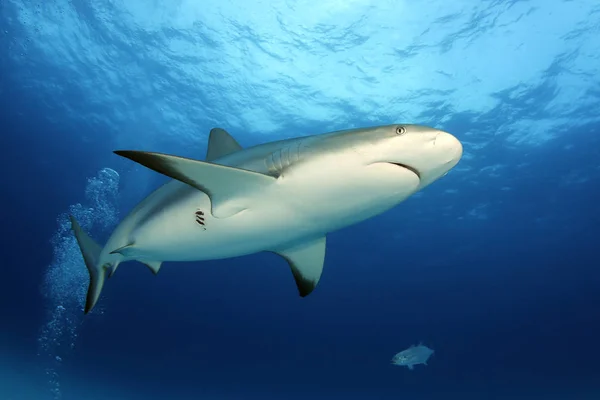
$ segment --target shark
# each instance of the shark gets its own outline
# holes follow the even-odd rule
[[[450,133],[428,126],[412,124],[394,124],[316,134],[269,142],[245,148],[223,128],[213,128],[210,132],[204,161],[162,153],[119,149],[115,153],[172,179],[152,192],[135,206],[119,223],[103,246],[96,243],[70,215],[71,225],[89,274],[89,283],[83,312],[89,313],[98,301],[105,283],[123,262],[139,261],[157,275],[164,262],[213,260],[236,257],[262,252],[271,252],[279,255],[288,263],[300,297],[311,294],[321,279],[326,254],[326,237],[330,233],[366,220],[389,210],[448,173],[461,159],[463,151],[462,143]]]

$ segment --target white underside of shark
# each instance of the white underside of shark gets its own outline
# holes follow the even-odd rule
[[[323,269],[327,233],[352,225],[388,210],[447,173],[461,158],[462,146],[454,136],[436,129],[415,125],[391,125],[335,132],[268,143],[244,149],[224,130],[215,127],[210,133],[206,162],[158,153],[120,151],[116,153],[175,179],[157,189],[138,204],[119,224],[103,248],[93,242],[72,217],[73,228],[90,274],[90,283],[85,309],[88,313],[98,301],[105,279],[113,274],[120,263],[132,260],[141,261],[157,274],[163,261],[189,261],[218,259],[241,256],[269,250],[283,256],[290,266],[301,296],[309,295],[318,283]]]

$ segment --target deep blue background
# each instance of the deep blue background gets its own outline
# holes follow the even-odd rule
[[[105,399],[111,391],[127,398],[163,399],[220,398],[249,399],[337,399],[522,399],[594,399],[600,397],[600,271],[598,259],[600,216],[600,125],[595,122],[562,124],[563,134],[542,146],[517,148],[492,140],[479,147],[466,132],[485,135],[509,119],[536,118],[555,93],[552,69],[546,79],[515,100],[510,91],[495,93],[500,103],[484,115],[456,112],[433,102],[427,117],[465,141],[466,158],[457,170],[390,212],[330,235],[324,273],[318,289],[308,298],[300,299],[285,261],[272,254],[259,254],[235,259],[197,263],[167,263],[156,278],[140,263],[124,264],[105,288],[101,301],[106,312],[74,320],[79,334],[74,351],[61,351],[61,392],[64,399]],[[8,38],[0,41],[0,142],[2,257],[0,288],[0,351],[6,356],[0,367],[24,380],[22,384],[45,388],[47,360],[37,355],[40,329],[47,317],[47,304],[40,288],[53,255],[50,239],[56,230],[57,216],[82,199],[87,179],[106,166],[121,173],[121,215],[165,179],[109,154],[116,146],[100,128],[49,108],[21,82],[9,79],[19,65],[8,59]],[[428,365],[411,371],[389,365],[390,358],[397,352],[421,340],[436,351]],[[148,143],[142,136],[132,146],[201,157],[206,145],[202,137],[193,142],[199,147],[181,146],[166,138]],[[280,138],[328,130],[317,123],[281,133]],[[475,170],[501,164],[497,177],[467,179]],[[372,125],[374,119],[349,111],[345,125]],[[260,136],[229,129],[246,146],[264,141]],[[75,104],[85,100],[84,94],[68,90],[63,100]],[[144,193],[135,189],[138,178],[151,179]],[[586,177],[579,184],[564,180],[575,173]],[[213,125],[204,120],[197,129],[206,133]],[[376,120],[376,124],[397,122],[394,116]],[[0,400],[3,391],[12,386],[0,379]],[[584,115],[598,114],[591,107]]]
[[[599,161],[597,136],[592,125],[575,133],[582,142],[566,156],[559,141],[527,156],[531,163],[526,176],[509,176],[515,190],[505,194],[494,185],[461,194],[503,203],[497,217],[483,224],[438,217],[436,196],[412,200],[388,213],[330,236],[325,273],[318,291],[304,300],[297,297],[291,276],[283,261],[273,255],[261,254],[232,260],[169,265],[155,278],[140,263],[121,268],[105,290],[103,301],[110,312],[85,319],[77,346],[64,368],[72,373],[111,382],[115,379],[181,394],[197,390],[270,393],[288,398],[295,392],[330,398],[328,393],[347,393],[358,398],[394,398],[411,393],[418,398],[444,398],[452,393],[493,396],[501,393],[554,392],[556,388],[598,386],[600,277],[597,260],[598,232],[598,176],[576,190],[560,191],[554,178],[574,164],[593,164]],[[1,111],[3,188],[2,205],[4,271],[0,296],[3,334],[24,358],[34,356],[37,331],[45,313],[38,286],[52,254],[48,239],[55,228],[55,218],[83,188],[81,183],[101,165],[70,146],[58,145],[52,134],[40,135],[44,127],[36,124],[36,110],[8,88],[3,94],[3,103],[21,104],[20,116],[10,107]],[[408,373],[388,365],[389,356],[419,339],[437,350],[428,368]],[[427,209],[435,220],[423,226],[410,215],[414,209]],[[560,213],[562,225],[536,225],[535,217]],[[389,237],[402,224],[400,239]]]

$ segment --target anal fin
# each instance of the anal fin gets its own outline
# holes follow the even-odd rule
[[[140,249],[135,246],[134,242],[124,246],[114,250],[109,254],[119,254],[123,256],[128,258],[135,259],[140,262],[147,266],[155,275],[158,274],[162,264],[162,261],[148,260],[137,258],[137,256],[142,256]],[[116,269],[117,265],[114,265],[113,269],[109,273],[108,277],[110,278],[114,273]]]
[[[136,254],[136,250],[135,243],[131,243],[116,249],[110,252],[110,254],[119,254],[125,257],[129,258],[133,258]]]
[[[322,273],[324,262],[326,247],[326,239],[324,236],[317,239],[299,244],[289,248],[273,251],[286,259],[290,267],[296,283],[300,296],[304,297],[310,294],[318,284]]]
[[[116,261],[110,266],[112,267],[108,270],[108,274],[107,278],[111,278],[114,274],[116,272],[118,265],[119,267],[120,261]]]

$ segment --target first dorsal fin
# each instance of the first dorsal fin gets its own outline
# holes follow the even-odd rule
[[[241,145],[226,131],[220,128],[213,128],[210,132],[208,141],[208,145],[206,157],[206,161],[211,162],[216,159],[238,151],[243,149]]]
[[[318,284],[322,273],[324,262],[326,246],[326,239],[324,236],[317,239],[297,245],[293,247],[275,251],[274,252],[285,258],[289,265],[293,274],[300,296],[304,297],[310,294]]]
[[[276,178],[255,172],[227,166],[200,161],[182,157],[158,153],[138,151],[114,151],[119,155],[130,159],[153,170],[185,183],[200,190],[208,195],[211,201],[211,214],[217,218],[226,218],[248,208],[247,200],[248,194],[264,188],[276,182]]]

